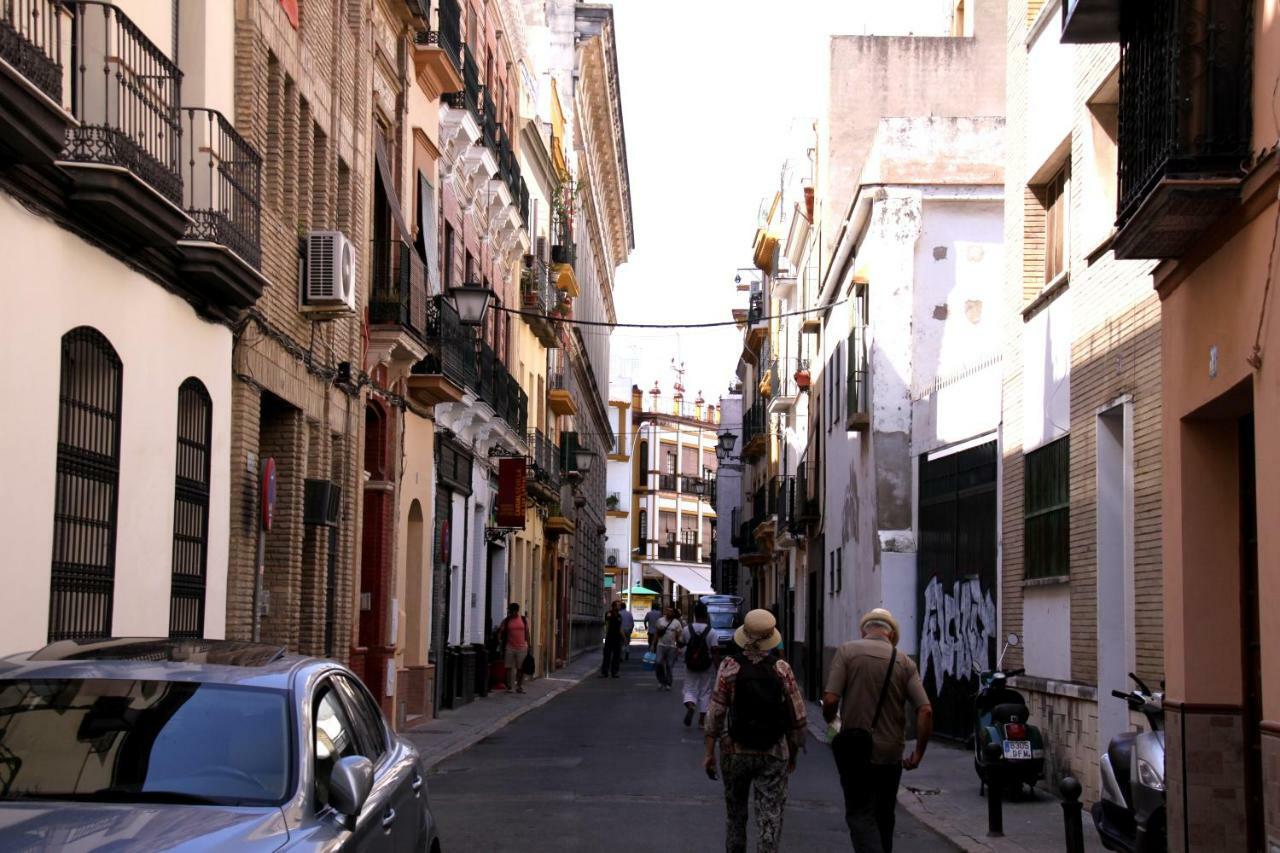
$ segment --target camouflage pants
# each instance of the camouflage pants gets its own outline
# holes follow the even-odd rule
[[[724,780],[727,815],[726,832],[726,853],[746,853],[747,837],[748,802],[751,791],[754,786],[755,815],[759,837],[756,853],[775,853],[779,846],[788,787],[788,777],[785,760],[765,754],[733,753],[721,757],[721,770]]]

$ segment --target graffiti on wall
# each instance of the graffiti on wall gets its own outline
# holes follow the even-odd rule
[[[996,606],[990,592],[983,592],[978,578],[966,578],[955,581],[950,592],[946,592],[938,576],[933,576],[925,590],[924,597],[923,627],[920,644],[920,673],[927,675],[931,661],[936,695],[941,694],[946,676],[964,680],[974,673],[974,664],[984,668],[988,665],[989,643],[996,633]]]

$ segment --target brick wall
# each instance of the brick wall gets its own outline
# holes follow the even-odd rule
[[[360,522],[358,482],[362,426],[362,398],[334,384],[339,363],[350,362],[358,373],[362,366],[361,304],[355,314],[317,323],[297,310],[299,239],[308,229],[344,230],[357,249],[357,271],[367,269],[364,203],[370,178],[368,131],[370,90],[367,17],[355,0],[302,0],[298,30],[293,29],[278,0],[236,0],[235,125],[265,158],[261,230],[265,292],[236,338],[232,460],[232,530],[228,587],[228,637],[250,636],[257,532],[259,460],[274,455],[278,468],[276,526],[267,542],[267,589],[271,591],[270,614],[263,622],[263,638],[308,654],[326,652],[326,616],[331,608],[335,618],[331,649],[344,660],[350,639],[355,532]],[[303,491],[306,478],[330,478],[342,488],[343,499],[337,546],[335,602],[329,603],[329,530],[302,524]]]
[[[1163,676],[1160,490],[1160,309],[1147,262],[1120,262],[1100,248],[1098,221],[1115,217],[1094,191],[1103,177],[1093,164],[1089,103],[1114,71],[1119,53],[1114,45],[1070,46],[1073,89],[1067,261],[1071,325],[1069,467],[1070,521],[1069,560],[1071,682],[1092,688],[1097,682],[1097,415],[1120,399],[1131,402],[1134,506],[1133,549],[1134,640],[1137,672],[1152,684]],[[1026,187],[1027,175],[1041,164],[1027,162],[1027,101],[1038,93],[1028,91],[1026,38],[1039,4],[1025,0],[1009,4],[1007,109],[1006,258],[1003,444],[1002,619],[1005,630],[1017,630],[1023,621],[1024,546],[1023,541],[1023,310],[1044,284],[1044,208],[1035,192]],[[1034,721],[1044,726],[1051,745],[1051,774],[1072,771],[1086,786],[1086,798],[1096,796],[1097,704],[1089,695],[1030,691]],[[1020,648],[1010,653],[1009,666],[1023,666]]]

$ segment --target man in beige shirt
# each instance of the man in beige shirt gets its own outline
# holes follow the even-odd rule
[[[856,853],[891,853],[897,792],[903,770],[913,770],[920,764],[932,731],[932,708],[913,660],[897,651],[898,624],[890,612],[879,607],[867,613],[860,622],[862,639],[846,643],[837,650],[830,670],[823,698],[823,717],[830,723],[840,711],[842,733],[862,729],[872,731],[871,767],[855,773],[837,761],[845,797],[846,821]],[[909,702],[916,710],[917,735],[913,754],[904,758],[905,734],[905,705]],[[892,661],[893,675],[887,674]]]

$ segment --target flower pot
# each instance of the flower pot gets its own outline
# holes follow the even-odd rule
[[[811,381],[810,375],[810,371],[806,369],[802,369],[795,372],[794,377],[798,389],[805,391],[809,390]]]

